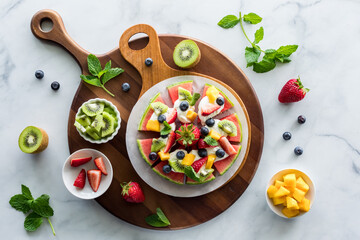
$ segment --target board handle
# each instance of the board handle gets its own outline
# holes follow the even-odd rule
[[[72,54],[74,58],[75,58],[82,69],[86,69],[87,57],[90,53],[85,50],[78,45],[68,34],[65,28],[61,17],[56,11],[48,9],[44,9],[37,12],[33,17],[31,21],[31,28],[32,32],[36,37],[40,39],[52,41],[59,44]],[[41,26],[43,21],[48,21],[52,22],[52,28],[48,31],[43,30]]]

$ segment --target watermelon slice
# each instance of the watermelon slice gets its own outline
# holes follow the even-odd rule
[[[173,84],[167,87],[168,88],[168,92],[171,99],[174,104],[177,99],[178,99],[178,88],[181,87],[187,90],[191,93],[192,91],[192,87],[193,81],[191,80],[187,80],[189,81],[184,81]]]
[[[220,114],[221,113],[233,107],[234,105],[222,91],[217,88],[219,91],[221,96],[223,96],[225,101],[224,106],[225,107],[221,110]],[[213,85],[207,84],[205,84],[203,91],[202,97],[203,99],[206,95],[206,92],[209,87]]]
[[[234,142],[241,142],[242,140],[242,129],[240,121],[236,113],[234,113],[230,115],[221,119],[222,120],[228,120],[234,123],[237,128],[237,135],[234,137],[227,136],[229,137],[227,137],[229,141]]]
[[[158,94],[153,97],[150,101],[148,106],[145,111],[139,124],[138,130],[143,131],[147,131],[146,127],[147,123],[151,117],[154,112],[152,108],[150,106],[151,103],[156,102],[160,102],[164,103],[164,102],[159,92]]]
[[[156,166],[152,168],[158,175],[174,183],[182,185],[184,184],[184,178],[185,174],[183,173],[179,173],[171,171],[171,172],[167,174],[163,172],[163,166],[169,164],[168,161],[160,161]]]
[[[151,151],[151,147],[153,139],[154,138],[149,138],[151,139],[137,139],[137,141],[138,147],[143,158],[150,166],[157,160],[153,161],[149,159],[149,155]]]
[[[224,160],[214,162],[214,165],[217,171],[222,175],[231,167],[237,158],[241,150],[241,145],[232,145],[235,149],[237,152],[238,153],[233,155],[226,157],[228,158],[222,159]]]

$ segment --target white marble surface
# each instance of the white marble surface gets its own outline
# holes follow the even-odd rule
[[[101,1],[79,0],[75,1],[13,0],[1,0],[0,5],[0,100],[2,108],[0,131],[1,160],[0,229],[2,239],[53,239],[47,222],[35,233],[27,233],[23,228],[24,215],[12,209],[8,203],[10,196],[19,192],[21,183],[28,185],[36,196],[45,193],[50,194],[55,216],[51,218],[59,239],[221,239],[359,239],[360,191],[360,157],[359,124],[360,116],[358,104],[360,84],[358,70],[360,2],[355,0],[323,0],[255,1],[247,0],[167,1],[155,0],[119,1],[115,0]],[[149,23],[160,33],[173,33],[191,36],[209,43],[225,53],[241,67],[250,79],[258,95],[263,109],[265,124],[265,141],[262,159],[257,172],[249,187],[239,200],[226,212],[206,223],[189,229],[169,232],[151,231],[132,226],[114,217],[94,201],[86,201],[75,198],[64,187],[61,177],[61,168],[69,153],[67,145],[67,117],[72,99],[79,83],[79,69],[74,59],[61,48],[41,42],[32,35],[29,25],[32,16],[36,11],[49,7],[59,12],[62,16],[69,34],[83,47],[93,53],[104,53],[115,47],[123,31],[134,24]],[[246,12],[256,12],[264,18],[265,37],[261,44],[264,48],[296,43],[300,46],[291,63],[264,74],[257,74],[245,68],[244,48],[248,44],[238,28],[226,31],[215,25],[225,14],[236,14],[239,10]],[[299,168],[310,174],[317,187],[317,196],[311,212],[298,219],[288,220],[277,217],[266,205],[264,194],[266,183],[275,172],[284,168]],[[46,129],[50,137],[49,148],[41,154],[34,156],[23,154],[17,147],[18,135],[26,125],[37,125]],[[311,90],[305,100],[297,104],[281,105],[276,98],[284,82],[299,75]],[[41,82],[33,77],[35,69],[44,69],[46,76]],[[304,154],[298,158],[293,155],[293,148],[298,145],[304,147]],[[286,129],[294,133],[291,141],[284,142],[281,136]],[[54,80],[60,81],[61,87],[57,93],[50,90],[50,83]],[[299,126],[295,120],[302,113],[308,118],[306,124]],[[249,32],[257,28],[246,27]]]

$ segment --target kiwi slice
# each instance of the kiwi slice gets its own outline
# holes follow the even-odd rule
[[[104,108],[104,103],[96,102],[92,102],[94,103],[89,103],[83,104],[81,108],[83,112],[84,113],[88,116],[91,117],[95,116],[103,112]]]
[[[192,96],[190,92],[187,90],[181,87],[178,87],[178,97],[180,101],[183,100],[188,100],[190,102],[192,100]]]
[[[114,110],[111,108],[107,106],[105,106],[103,111],[109,113],[111,115],[115,118],[116,118],[116,114]]]
[[[173,55],[173,59],[176,65],[182,68],[189,68],[193,67],[198,64],[199,60],[200,62],[201,54],[199,48],[195,42],[191,40],[183,40],[176,46]]]
[[[87,134],[92,138],[95,140],[98,140],[102,138],[95,132],[95,129],[89,126],[87,127],[86,128],[86,134]]]
[[[38,153],[46,149],[46,148],[48,144],[48,136],[46,132],[43,129],[32,126],[27,126],[21,133],[19,137],[18,143],[21,150],[26,153]]]
[[[181,164],[181,161],[183,161],[176,158],[171,158],[173,159],[169,159],[169,164],[175,172],[184,173],[185,169],[184,165]]]
[[[78,122],[80,124],[84,127],[86,127],[90,125],[91,124],[91,120],[88,116],[84,115],[86,117],[78,117],[76,118],[76,122]]]
[[[101,129],[104,125],[105,124],[103,120],[103,115],[99,114],[100,115],[96,115],[96,116],[91,124],[91,127],[95,129],[96,131],[96,132],[100,133]]]
[[[153,139],[152,142],[151,148],[151,152],[159,152],[162,148],[166,146],[166,143],[161,139]]]
[[[101,137],[103,137],[107,136],[111,134],[115,131],[115,118],[108,113],[107,112],[103,112],[102,116],[103,118],[103,124],[101,132]]]
[[[77,129],[83,133],[87,132],[86,131],[85,127],[79,123],[80,122],[75,121],[74,125]]]
[[[237,129],[235,125],[232,121],[227,120],[223,120],[218,123],[218,127],[228,134],[229,136],[233,137],[237,136]]]
[[[160,102],[154,102],[150,104],[151,107],[154,111],[156,115],[160,115],[167,112],[168,108],[168,106]]]

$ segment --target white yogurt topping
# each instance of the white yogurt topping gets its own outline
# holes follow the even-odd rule
[[[198,106],[198,116],[201,121],[201,122],[204,126],[206,120],[210,118],[212,118],[220,113],[224,107],[225,104],[224,104],[217,110],[210,114],[206,116],[204,116],[201,114],[203,106],[209,103],[209,99],[206,95],[204,98],[202,98]],[[215,100],[215,102],[214,104],[218,105]]]
[[[180,122],[185,123],[191,123],[191,122],[186,116],[188,112],[188,111],[192,110],[190,111],[195,111],[195,107],[189,105],[189,107],[186,111],[182,111],[180,108],[180,103],[185,100],[179,100],[179,99],[175,101],[174,106],[174,107],[177,111],[177,118],[178,118]]]
[[[150,120],[157,120],[158,118],[158,116],[155,112],[151,115]],[[167,112],[165,113],[164,114],[166,118],[167,118],[170,113],[172,112],[173,108],[168,108]],[[176,125],[175,127],[175,122],[171,124],[170,124],[172,132],[173,131],[175,131]],[[160,123],[160,131],[165,127],[163,123]]]
[[[206,148],[207,152],[208,157],[210,155],[216,155],[216,151],[219,149],[223,149],[221,147],[217,146],[218,147],[210,148]],[[198,154],[198,150],[193,150],[189,153],[195,155],[195,159],[194,162],[202,158]],[[229,155],[225,152],[224,158],[223,156],[222,158],[216,157],[216,158],[214,162],[222,160],[228,157]]]

